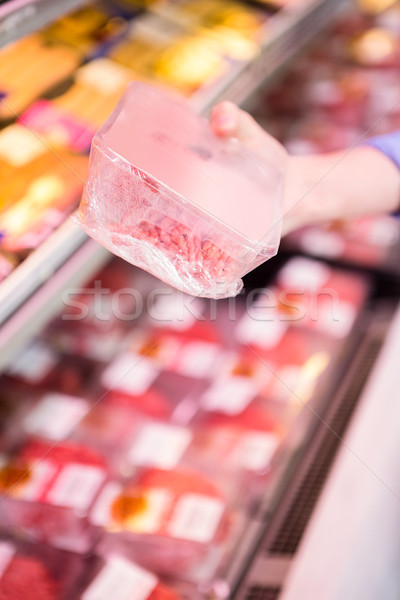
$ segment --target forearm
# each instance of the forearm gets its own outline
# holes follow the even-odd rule
[[[221,137],[236,137],[257,155],[263,158],[264,162],[286,169],[284,199],[283,234],[301,226],[340,219],[352,218],[370,214],[390,213],[400,209],[400,131],[388,135],[369,139],[367,145],[334,153],[320,155],[299,157],[289,157],[283,147],[257,124],[251,116],[229,102],[223,102],[214,108],[211,117],[211,124],[214,132]]]
[[[284,234],[300,226],[326,221],[356,217],[368,214],[389,213],[399,209],[400,201],[400,170],[390,159],[377,149],[365,145],[352,150],[321,155],[289,158],[284,200],[284,216],[283,228]]]

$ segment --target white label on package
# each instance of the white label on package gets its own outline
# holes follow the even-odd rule
[[[55,393],[51,393],[46,395],[30,413],[26,417],[24,421],[24,428],[28,433],[39,436],[58,441],[66,435],[74,428],[85,415],[89,408],[89,404],[86,400],[79,398]]]
[[[346,336],[350,331],[356,317],[356,312],[354,306],[351,304],[342,300],[338,300],[337,302],[328,301],[323,303],[321,302],[319,307],[316,322],[318,328],[336,337],[341,338]]]
[[[44,142],[27,128],[19,124],[13,124],[2,130],[0,134],[0,161],[4,161],[13,166],[20,167],[30,162],[48,150]]]
[[[321,288],[326,282],[330,276],[331,270],[328,266],[315,260],[299,257],[297,257],[290,260],[280,271],[278,277],[279,284],[284,287],[293,288],[299,288],[305,291],[314,292]]]
[[[3,575],[7,569],[16,551],[14,545],[8,542],[0,542],[0,580]]]
[[[36,461],[29,472],[29,477],[26,483],[19,489],[17,488],[16,496],[24,500],[33,502],[41,500],[44,493],[47,488],[49,483],[53,478],[57,471],[57,466],[53,461],[44,459]]]
[[[105,479],[106,475],[102,468],[89,465],[84,465],[76,463],[64,466],[47,495],[46,499],[48,503],[58,506],[70,507],[77,510],[86,511],[92,503],[95,496]]]
[[[193,377],[210,377],[218,366],[222,359],[222,351],[220,346],[211,343],[199,341],[184,344],[177,361],[176,370],[181,374]]]
[[[202,300],[168,288],[165,290],[165,294],[158,294],[153,305],[149,309],[149,314],[153,326],[162,327],[166,327],[177,330],[186,330],[193,326],[196,320],[202,318],[202,313],[204,309],[204,304]]]
[[[84,348],[79,347],[79,353],[80,353],[89,358],[106,362],[110,362],[114,358],[121,343],[121,334],[117,331],[113,332],[108,332],[107,335],[99,336],[95,334],[85,334],[84,344]]]
[[[287,322],[282,320],[277,312],[265,313],[263,317],[257,308],[253,314],[245,314],[239,322],[235,332],[237,340],[243,344],[254,344],[264,348],[273,348],[278,345],[286,331],[288,326]]]
[[[82,595],[82,600],[146,600],[154,590],[158,582],[157,578],[152,574],[127,560],[122,557],[114,556],[109,559],[107,563]]]
[[[315,229],[307,230],[302,232],[300,241],[301,247],[309,253],[321,256],[334,258],[342,255],[345,250],[345,241],[337,232],[329,232],[325,230]]]
[[[126,353],[119,356],[103,373],[101,380],[104,387],[120,391],[127,394],[138,395],[145,393],[159,374],[159,370],[152,361],[143,356],[138,355],[131,353]]]
[[[254,398],[257,394],[257,388],[252,381],[245,377],[236,376],[232,377],[221,378],[217,380],[206,390],[201,399],[201,403],[204,409],[212,411],[218,411],[233,415],[242,412]]]
[[[51,349],[40,343],[36,342],[24,350],[14,361],[12,365],[8,370],[8,374],[21,377],[26,381],[32,384],[40,382],[54,367],[57,363],[57,356]]]
[[[165,469],[172,469],[177,465],[190,443],[192,438],[191,432],[187,428],[170,425],[153,423],[143,427],[128,453],[128,460],[134,465],[150,465]]]
[[[174,537],[201,543],[209,543],[214,537],[224,511],[225,507],[224,503],[219,499],[203,495],[189,493],[182,496],[176,504],[171,520],[168,526],[168,533]]]
[[[279,444],[279,438],[273,433],[253,432],[245,435],[239,443],[232,456],[233,463],[240,468],[257,471],[265,469],[270,465],[271,459],[275,452]]]
[[[383,217],[379,219],[376,218],[370,222],[370,225],[366,232],[365,236],[369,243],[380,246],[379,247],[393,245],[398,243],[400,233],[397,219]]]
[[[109,482],[103,489],[90,515],[90,521],[95,525],[104,527],[108,525],[110,521],[111,506],[116,498],[122,491],[122,486],[116,482]]]
[[[77,81],[95,88],[99,92],[103,94],[112,94],[120,91],[121,93],[127,84],[132,78],[132,72],[128,69],[109,59],[105,58],[100,58],[92,61],[78,69],[76,76]]]

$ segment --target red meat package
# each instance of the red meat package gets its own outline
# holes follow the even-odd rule
[[[201,472],[185,468],[167,470],[156,468],[141,469],[131,480],[124,483],[115,481],[106,485],[91,513],[91,520],[94,525],[104,528],[103,543],[99,545],[101,553],[110,548],[127,553],[134,560],[139,559],[146,567],[167,575],[182,577],[191,582],[208,576],[216,569],[225,545],[234,530],[234,517],[230,511],[226,491],[221,489],[220,480],[217,486],[212,479]]]
[[[258,473],[265,473],[269,471],[272,459],[277,450],[285,432],[285,424],[271,414],[264,408],[259,405],[251,405],[238,415],[229,415],[221,413],[207,413],[199,418],[195,428],[194,443],[194,452],[199,454],[202,459],[210,462],[215,460],[223,464],[225,468],[236,470],[242,469]]]
[[[83,569],[83,564],[77,556],[69,553],[54,550],[43,545],[32,544],[3,537],[0,541],[0,600],[68,600],[72,598]]]
[[[84,553],[91,549],[94,543],[94,533],[86,518],[87,514],[107,476],[107,464],[101,455],[83,444],[65,442],[57,444],[37,440],[26,443],[0,470],[0,488],[2,495],[1,525],[8,530],[21,533],[33,539],[45,542],[59,548]]]
[[[157,576],[122,556],[113,554],[105,560],[83,592],[79,597],[79,600],[108,600],[111,598],[114,600],[135,600],[179,600],[181,597],[179,593],[170,587],[160,582]]]
[[[146,84],[136,82],[129,85],[122,99],[104,126],[97,132],[92,143],[89,173],[79,211],[79,222],[89,234],[114,253],[146,270],[172,286],[195,296],[218,298],[236,295],[242,287],[241,277],[276,253],[280,239],[281,205],[284,166],[277,156],[267,162],[249,152],[237,139],[223,140],[216,137],[205,119],[197,116],[187,102],[169,96]]]

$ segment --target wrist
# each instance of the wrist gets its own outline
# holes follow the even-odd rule
[[[283,234],[301,226],[339,219],[347,219],[374,214],[394,212],[399,209],[400,193],[400,171],[392,160],[376,148],[366,145],[345,151],[312,156],[289,157],[284,198],[284,213]]]
[[[328,220],[333,217],[332,210],[337,208],[332,200],[334,195],[325,180],[326,175],[330,168],[325,156],[319,155],[311,156],[289,156],[287,163],[287,172],[284,193],[284,208],[283,235],[300,227]]]

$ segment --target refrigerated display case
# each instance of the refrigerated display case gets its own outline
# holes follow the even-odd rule
[[[0,285],[0,392],[2,401],[0,479],[4,509],[1,523],[5,538],[0,555],[9,571],[21,551],[9,545],[10,535],[25,538],[31,552],[44,547],[49,556],[66,556],[80,566],[63,592],[45,586],[48,597],[91,600],[140,587],[147,598],[325,598],[310,575],[322,541],[331,539],[330,526],[341,514],[334,511],[335,479],[345,477],[340,442],[354,411],[353,429],[372,426],[364,423],[364,386],[379,354],[373,377],[382,378],[380,365],[394,362],[395,332],[384,342],[393,323],[399,282],[396,272],[366,269],[285,253],[247,277],[244,294],[232,301],[194,300],[161,285],[150,276],[112,257],[67,218],[37,247],[18,256],[18,264]],[[115,21],[107,27],[103,5],[96,13],[101,34],[84,24],[85,8],[59,26],[48,24],[76,4],[33,2],[20,4],[15,0],[0,6],[0,40],[5,44],[44,26],[46,44],[65,43],[65,27],[81,23],[68,44],[80,53],[80,65],[60,88],[58,82],[46,98],[24,106],[23,121],[46,142],[47,151],[69,144],[69,151],[84,157],[90,136],[110,109],[130,76],[148,77],[149,30],[163,49],[156,77],[178,87],[204,115],[223,97],[243,104],[264,85],[271,86],[288,62],[343,10],[347,3],[322,0],[265,9],[250,7],[250,44],[231,33],[210,53],[212,65],[207,86],[191,78],[189,86],[181,83],[197,52],[204,52],[204,39],[217,35],[201,24],[201,44],[186,35],[175,48],[170,40],[201,16],[180,11],[183,4],[170,13],[164,4],[134,5],[120,1]],[[353,543],[364,524],[361,518],[356,528],[319,556],[321,568],[327,570],[343,543]],[[361,590],[337,564],[337,581],[353,587],[332,588],[330,599],[340,590]],[[172,78],[170,66],[188,45],[188,62]],[[79,105],[81,121],[67,121],[65,109]],[[336,455],[338,459],[315,514],[316,503]],[[137,52],[144,62],[133,69],[131,52]],[[294,302],[300,288],[308,290],[301,303]],[[368,519],[375,496],[363,506]],[[86,102],[98,98],[91,115]],[[104,46],[106,57],[99,55],[97,43]],[[352,448],[352,430],[344,447]]]
[[[93,271],[107,257],[98,246],[89,241],[82,231],[68,219],[60,226],[10,274],[0,287],[0,322],[3,326],[1,345],[10,343],[8,356],[12,358],[12,350],[17,336],[22,341],[24,330],[29,337],[28,330],[33,327],[32,319],[28,316],[24,319],[23,314],[36,296],[36,305],[32,307],[33,314],[43,314],[39,305],[47,304],[46,311],[50,316],[51,303],[50,299],[59,296],[71,277],[71,284],[85,280],[87,273],[77,274],[91,262],[93,266],[88,268]],[[304,4],[292,9],[279,11],[269,18],[266,25],[260,29],[257,55],[251,59],[231,61],[223,75],[210,85],[196,91],[191,98],[194,108],[205,115],[219,99],[228,98],[236,102],[241,102],[259,87],[261,82],[273,77],[279,67],[285,64],[302,47],[341,9],[342,3],[325,0]],[[17,39],[23,34],[36,29],[53,18],[45,9],[41,11],[41,3],[26,3],[42,21],[31,19],[29,11],[20,13],[16,1],[2,6],[5,14],[2,22],[9,35],[1,39],[3,45]],[[89,88],[87,98],[78,101],[85,106],[97,91]],[[58,6],[59,12],[64,12],[64,3],[51,3],[51,7]],[[23,311],[13,323],[12,316],[20,307]],[[62,276],[58,272],[63,268],[69,271]],[[15,328],[20,330],[19,336],[14,335]],[[46,293],[39,291],[48,285]],[[37,331],[42,327],[38,321]],[[82,258],[76,258],[80,251]],[[56,283],[59,276],[60,287]]]

